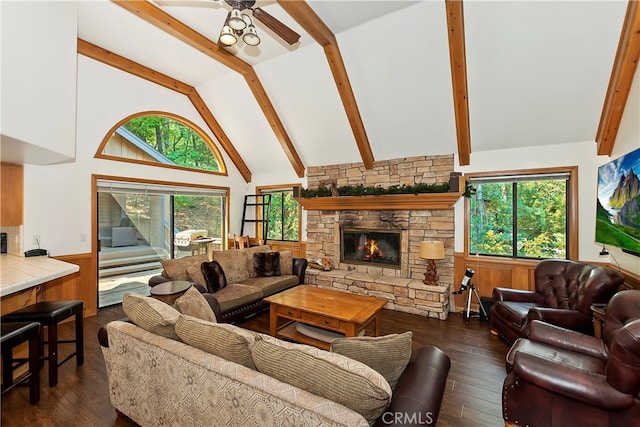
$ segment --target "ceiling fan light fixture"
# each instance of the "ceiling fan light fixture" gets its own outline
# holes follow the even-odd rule
[[[250,46],[255,46],[259,45],[261,40],[257,34],[254,24],[250,24],[247,28],[244,33],[243,38],[244,43]]]
[[[223,44],[227,46],[232,46],[237,43],[237,38],[234,33],[233,29],[230,26],[226,25],[223,28],[219,38],[219,41]]]
[[[239,9],[234,8],[231,12],[228,20],[228,24],[232,29],[237,30],[243,30],[247,27],[247,23],[245,22],[244,17],[242,13]]]

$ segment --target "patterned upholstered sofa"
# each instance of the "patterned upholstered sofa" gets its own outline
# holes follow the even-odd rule
[[[417,422],[436,424],[445,389],[451,359],[435,346],[425,346],[413,351],[410,332],[365,340],[364,347],[379,350],[378,358],[387,367],[391,360],[402,360],[401,369],[385,370],[347,356],[349,351],[361,354],[363,347],[349,348],[358,338],[343,338],[342,348],[331,352],[304,345],[289,343],[232,325],[190,316],[160,301],[147,297],[125,295],[123,306],[131,322],[113,321],[101,328],[98,335],[106,365],[111,403],[119,413],[142,425],[216,426],[220,425],[299,426],[332,426],[405,425]],[[151,307],[151,314],[139,314]]]
[[[254,254],[265,254],[271,251],[270,246],[263,245],[245,249],[234,249],[213,252],[213,260],[219,264],[224,276],[224,285],[217,289],[205,280],[201,269],[201,265],[210,261],[206,255],[198,255],[162,261],[164,269],[161,275],[152,276],[149,280],[149,286],[154,286],[165,281],[176,280],[187,280],[193,282],[205,296],[218,316],[218,320],[224,322],[232,322],[242,318],[266,308],[263,298],[297,285],[304,283],[307,261],[303,258],[294,258],[289,250],[278,252],[278,258],[279,270],[277,275],[259,276],[254,265]]]

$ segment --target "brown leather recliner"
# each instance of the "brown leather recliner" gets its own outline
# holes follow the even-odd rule
[[[640,290],[626,290],[616,294],[607,306],[603,335],[601,339],[538,321],[532,322],[528,337],[518,339],[508,352],[506,360],[508,374],[503,383],[503,417],[507,425],[552,426],[640,426]]]
[[[532,320],[539,320],[581,332],[593,335],[592,313],[590,308],[593,303],[607,303],[623,284],[625,279],[623,275],[610,268],[567,260],[554,260],[542,260],[535,268],[535,291],[530,291],[505,288],[494,288],[493,295],[495,302],[489,310],[490,329],[510,344],[520,337],[526,336],[528,326]]]

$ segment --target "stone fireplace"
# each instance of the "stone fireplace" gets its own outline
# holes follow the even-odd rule
[[[385,202],[368,204],[362,201],[365,196],[356,199],[349,196],[328,197],[328,201],[316,200],[318,207],[307,208],[307,257],[326,256],[332,259],[332,271],[307,270],[307,283],[312,285],[339,288],[350,292],[381,297],[390,301],[385,308],[444,319],[448,316],[450,291],[453,287],[453,270],[454,222],[453,205],[460,195],[456,193],[445,195],[396,195],[382,196]],[[308,188],[333,185],[395,186],[448,182],[453,168],[453,155],[445,156],[424,156],[375,162],[373,170],[367,170],[359,163],[308,168]],[[440,286],[427,286],[423,282],[427,261],[418,257],[420,244],[424,240],[441,240],[445,245],[445,259],[436,261]],[[378,240],[392,235],[396,236],[392,248],[398,250],[397,261],[391,262],[373,262],[367,258],[365,247],[358,249],[362,240]],[[432,199],[447,198],[447,203],[433,203]],[[345,241],[350,245],[345,258]],[[399,203],[387,203],[398,199],[406,201]],[[350,259],[364,256],[365,260]]]

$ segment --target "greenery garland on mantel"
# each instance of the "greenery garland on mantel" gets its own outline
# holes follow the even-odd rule
[[[321,197],[340,196],[376,196],[383,195],[406,194],[437,193],[445,193],[449,191],[449,182],[440,184],[428,184],[422,183],[414,185],[404,185],[400,186],[396,185],[385,188],[378,186],[372,186],[366,187],[362,184],[355,186],[324,186],[317,189],[301,189],[300,197],[307,198]]]

